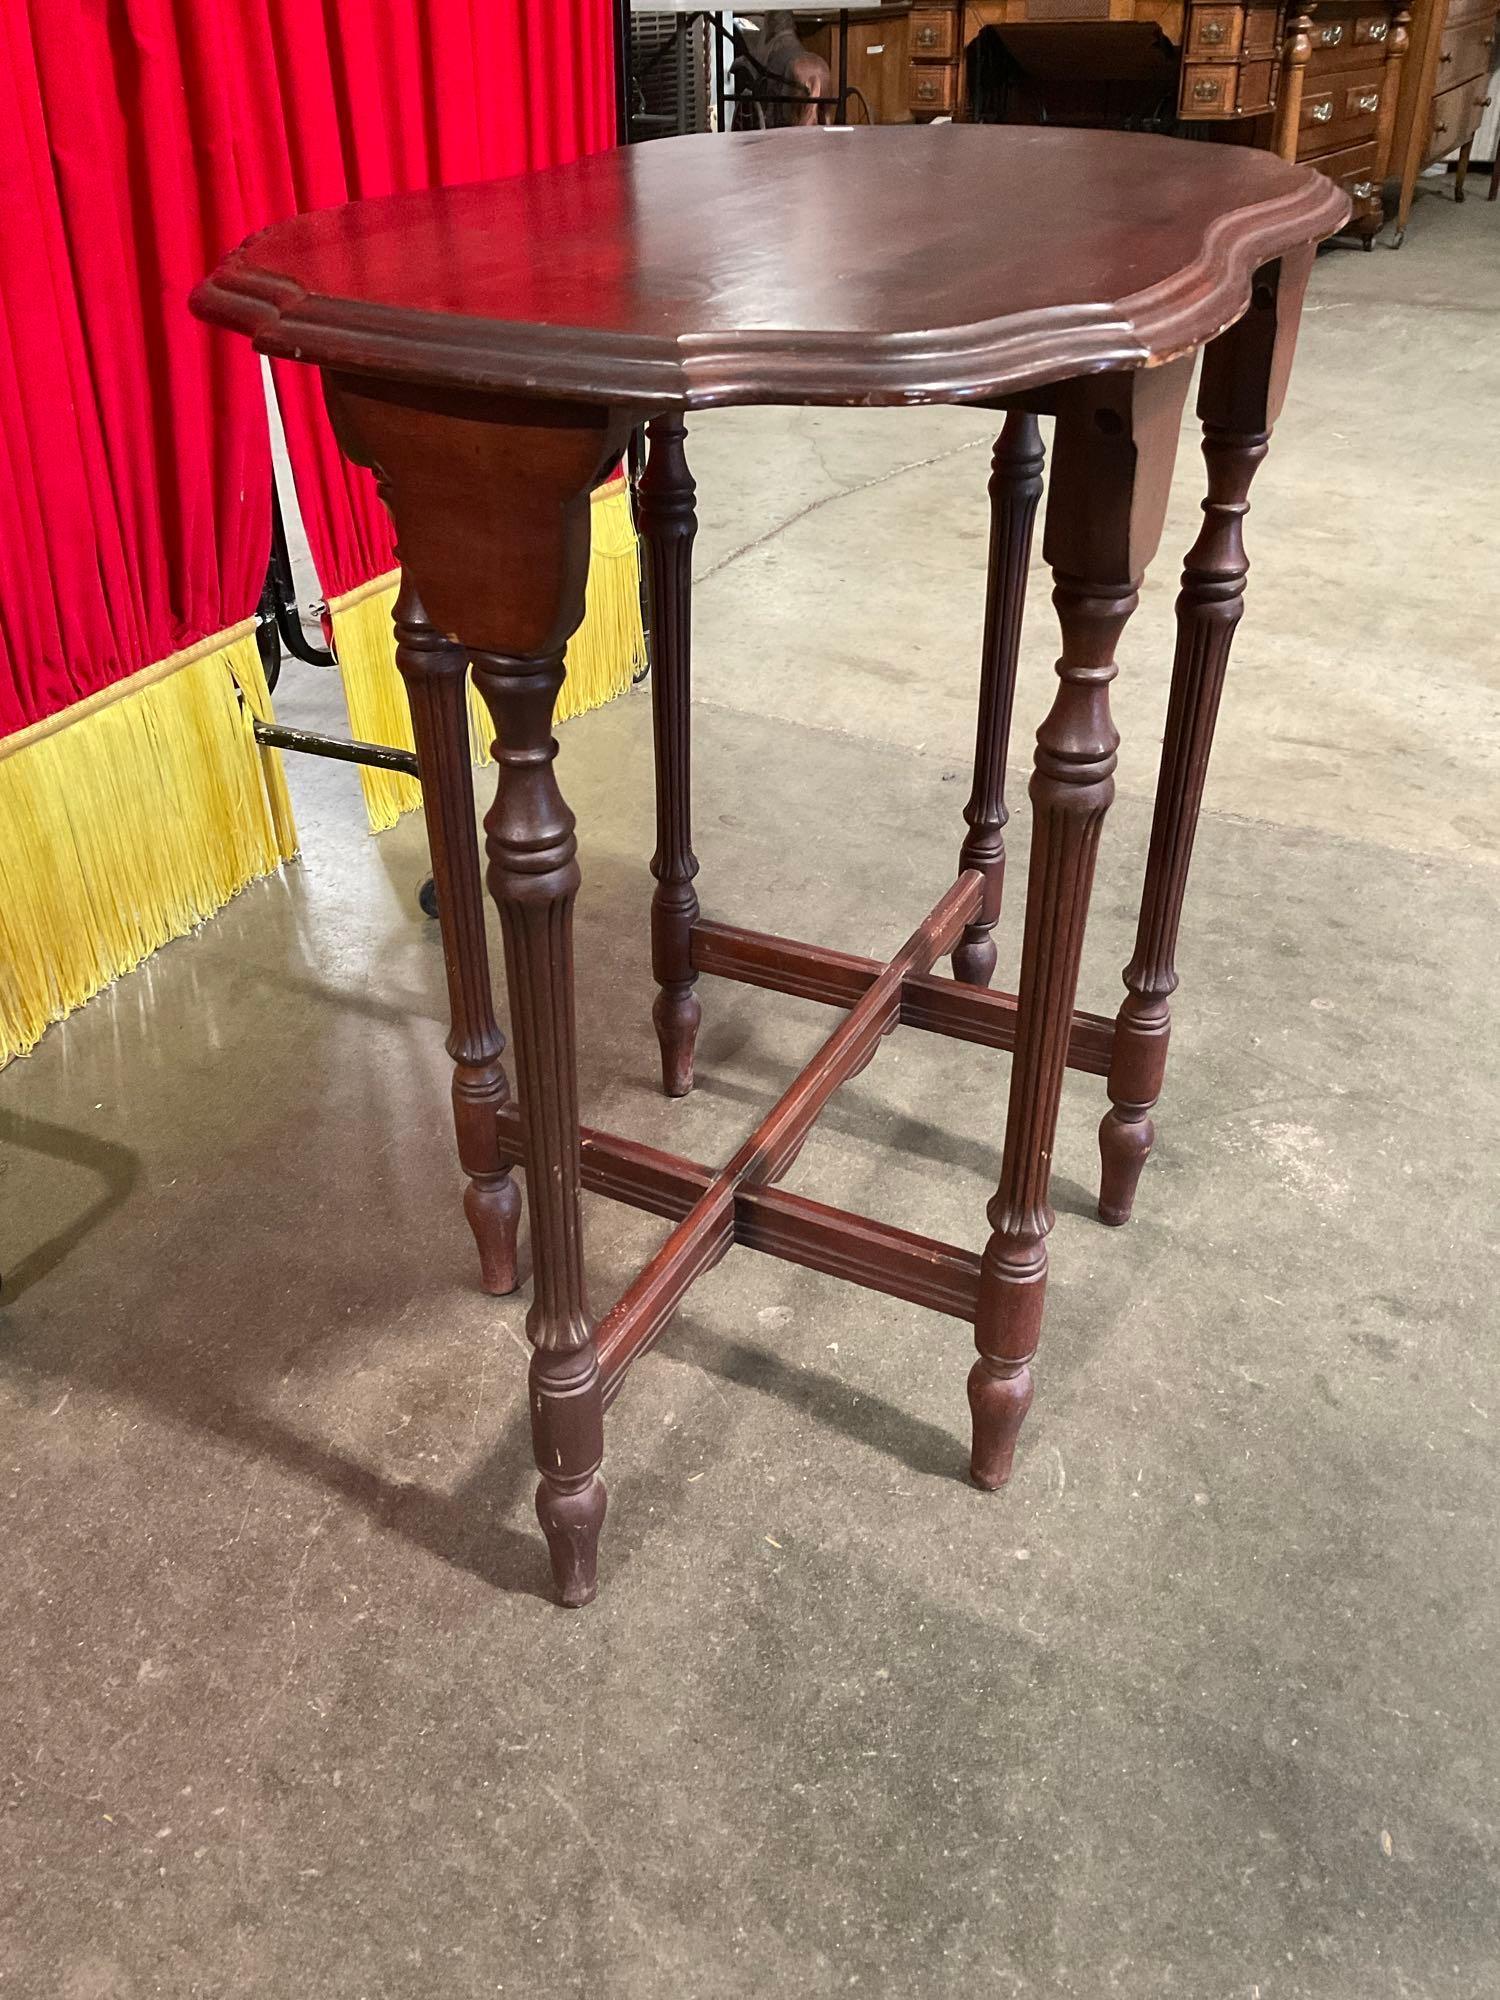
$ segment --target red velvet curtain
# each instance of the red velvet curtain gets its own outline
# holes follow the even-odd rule
[[[268,218],[360,197],[498,176],[560,162],[615,143],[611,0],[320,0],[238,0],[248,39],[243,61],[262,86],[242,94],[237,113],[246,168],[255,173],[254,207]],[[334,444],[314,374],[293,364],[276,364],[277,389],[304,523],[324,591],[335,597],[392,567],[390,524],[368,475],[345,463]]]
[[[215,338],[186,313],[188,288],[261,218],[246,207],[232,155],[236,77],[218,7],[201,0],[7,0],[0,7],[0,733],[3,737],[252,613],[266,566],[270,471],[257,362],[244,343]]]
[[[251,614],[268,553],[270,463],[258,363],[243,340],[203,328],[185,310],[190,286],[249,231],[290,212],[379,191],[502,174],[613,142],[610,0],[0,0],[0,737]],[[369,481],[339,461],[308,370],[287,369],[281,383],[287,431],[311,541],[326,590],[337,593],[390,566],[390,538]]]

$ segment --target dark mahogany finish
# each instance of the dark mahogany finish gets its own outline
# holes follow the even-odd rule
[[[1118,738],[1110,717],[1109,685],[1116,673],[1114,654],[1160,534],[1191,357],[1153,369],[1093,378],[1071,387],[1059,402],[1044,547],[1053,569],[1062,643],[1055,703],[1039,728],[1032,781],[1033,828],[1015,1046],[1000,1185],[987,1211],[992,1233],[983,1256],[974,1366],[968,1384],[974,1426],[971,1474],[977,1485],[993,1489],[1008,1480],[1018,1431],[1032,1398],[1030,1363],[1038,1344],[1048,1264],[1046,1238],[1052,1219],[1048,1198],[1053,1144],[1095,858],[1104,816],[1111,802]]]
[[[668,1096],[684,1096],[692,1089],[694,1047],[701,1016],[691,956],[691,932],[700,910],[693,882],[699,867],[691,845],[690,736],[691,558],[696,529],[695,488],[684,453],[685,426],[679,416],[656,417],[647,427],[649,454],[639,489],[639,522],[649,575],[652,613],[652,691],[656,792],[656,847],[650,867],[656,882],[651,918],[653,972],[659,989],[652,1013],[661,1052],[664,1088]]]
[[[605,1408],[696,1278],[737,1244],[863,1284],[974,1325],[972,1477],[990,1487],[1008,1477],[1040,1331],[1054,1131],[1065,1068],[1109,1076],[1105,1205],[1128,1208],[1158,1089],[1178,918],[1214,708],[1243,581],[1238,515],[1283,389],[1310,254],[1348,212],[1329,180],[1261,153],[1106,133],[946,127],[799,132],[664,142],[489,186],[395,198],[299,218],[254,237],[194,297],[199,313],[251,332],[261,349],[318,364],[345,451],[378,471],[398,528],[406,574],[398,616],[447,927],[461,1144],[488,1280],[513,1280],[511,1162],[525,1166],[536,1282],[528,1323],[538,1509],[563,1602],[584,1604],[595,1592]],[[864,959],[700,919],[689,812],[689,630],[693,496],[680,414],[721,403],[981,401],[1008,412],[995,457],[990,579],[974,785],[959,876],[891,961]],[[573,821],[557,784],[552,719],[566,641],[582,617],[591,491],[643,420],[653,435],[642,505],[658,632],[653,958],[666,1089],[689,1088],[702,972],[801,994],[845,1011],[821,1049],[722,1171],[579,1127],[573,1011],[572,908],[580,877]],[[983,1256],[810,1201],[777,1187],[825,1104],[900,1024],[1014,1052],[1003,1158]],[[1159,533],[1193,352],[1207,342],[1201,408],[1211,475],[1204,531],[1187,564],[1168,739],[1138,947],[1119,1024],[1076,1010],[1075,993],[1094,856],[1114,783],[1114,652]],[[1018,994],[989,992],[1003,865],[1003,772],[1031,522],[1041,475],[1037,414],[1057,419],[1045,537],[1062,637],[1055,700],[1036,737],[1031,865]],[[497,724],[498,794],[487,820],[490,888],[501,911],[519,1098],[507,1101],[472,895],[473,839],[457,771],[465,658]],[[595,1329],[585,1290],[579,1202],[585,1186],[672,1220],[668,1240]],[[931,971],[951,951],[960,980]]]
[[[252,236],[196,294],[199,311],[251,333],[264,351],[468,393],[526,391],[643,410],[764,402],[851,404],[982,400],[1087,372],[1132,367],[1203,343],[1243,311],[1255,270],[1296,244],[1332,233],[1350,212],[1341,189],[1265,152],[1141,135],[995,126],[891,127],[692,136],[603,154],[500,182],[387,197],[305,215]]]
[[[1208,476],[1203,528],[1186,561],[1177,608],[1178,636],[1135,951],[1124,975],[1128,995],[1119,1012],[1108,1089],[1112,1105],[1100,1127],[1101,1168],[1100,1219],[1113,1226],[1127,1222],[1155,1133],[1151,1114],[1163,1085],[1170,1028],[1170,998],[1178,985],[1175,952],[1196,826],[1233,635],[1242,614],[1247,570],[1242,531],[1251,480],[1263,457],[1283,397],[1310,261],[1306,255],[1262,276],[1248,314],[1206,351],[1198,404]]]
[[[955,979],[987,988],[998,958],[992,933],[1001,913],[1005,861],[1004,828],[1008,820],[1004,784],[1034,518],[1041,495],[1044,455],[1036,416],[1029,410],[1010,411],[994,448],[990,482],[991,530],[973,785],[964,814],[969,830],[961,848],[959,867],[978,869],[985,883],[979,916],[967,928],[952,958]]]
[[[394,607],[397,666],[403,677],[411,713],[436,890],[452,1024],[446,1046],[454,1062],[452,1094],[459,1160],[469,1179],[463,1206],[478,1246],[484,1290],[499,1296],[515,1291],[520,1194],[498,1149],[495,1120],[509,1099],[501,1058],[505,1045],[494,1012],[474,814],[467,709],[467,662],[461,650],[429,625],[410,577],[404,574]]]

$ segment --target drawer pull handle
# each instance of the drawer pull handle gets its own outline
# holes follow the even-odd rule
[[[1343,39],[1344,29],[1342,24],[1331,24],[1323,28],[1320,35],[1320,45],[1326,47],[1334,47],[1339,45]]]
[[[1357,110],[1366,112],[1378,110],[1380,100],[1378,91],[1369,91],[1361,94],[1356,98],[1355,102]]]
[[[1222,85],[1216,82],[1205,80],[1196,82],[1193,93],[1194,101],[1200,103],[1211,103],[1217,101],[1222,94]]]
[[[1315,104],[1312,108],[1310,115],[1313,122],[1322,123],[1330,122],[1333,116],[1333,106],[1331,101],[1323,101]]]
[[[1388,31],[1388,23],[1381,21],[1371,25],[1368,39],[1373,42],[1381,42],[1386,39]]]
[[[917,92],[918,97],[925,100],[935,98],[939,93],[939,88],[936,82],[925,81],[919,85]]]
[[[930,25],[919,28],[916,40],[918,47],[925,49],[937,46],[940,39],[940,33],[935,27]]]
[[[1221,43],[1225,38],[1226,29],[1222,22],[1212,21],[1202,25],[1199,38],[1201,43],[1210,45]]]
[[[1440,57],[1440,65],[1446,65],[1451,64],[1454,59],[1452,51],[1444,51]]]
[[[1369,180],[1359,180],[1352,185],[1351,192],[1355,199],[1363,201],[1368,199],[1374,194],[1374,183]]]

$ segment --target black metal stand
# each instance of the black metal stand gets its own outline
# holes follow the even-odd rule
[[[273,483],[271,549],[266,578],[257,612],[256,641],[268,690],[277,686],[283,650],[310,665],[336,665],[333,651],[309,643],[302,628],[280,500]],[[419,774],[415,753],[398,748],[336,737],[258,720],[252,722],[256,741],[262,745],[341,762],[395,771],[417,780]],[[418,903],[428,917],[437,917],[436,887],[430,875],[418,891]]]

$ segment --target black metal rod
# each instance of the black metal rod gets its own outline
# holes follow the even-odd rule
[[[393,747],[335,738],[316,732],[292,728],[256,719],[253,724],[255,740],[262,745],[322,757],[336,761],[395,771],[415,779],[419,776],[416,755],[412,752]]]
[[[613,19],[615,64],[616,140],[618,145],[629,145],[631,138],[631,117],[633,104],[631,14],[630,0],[615,0]]]

